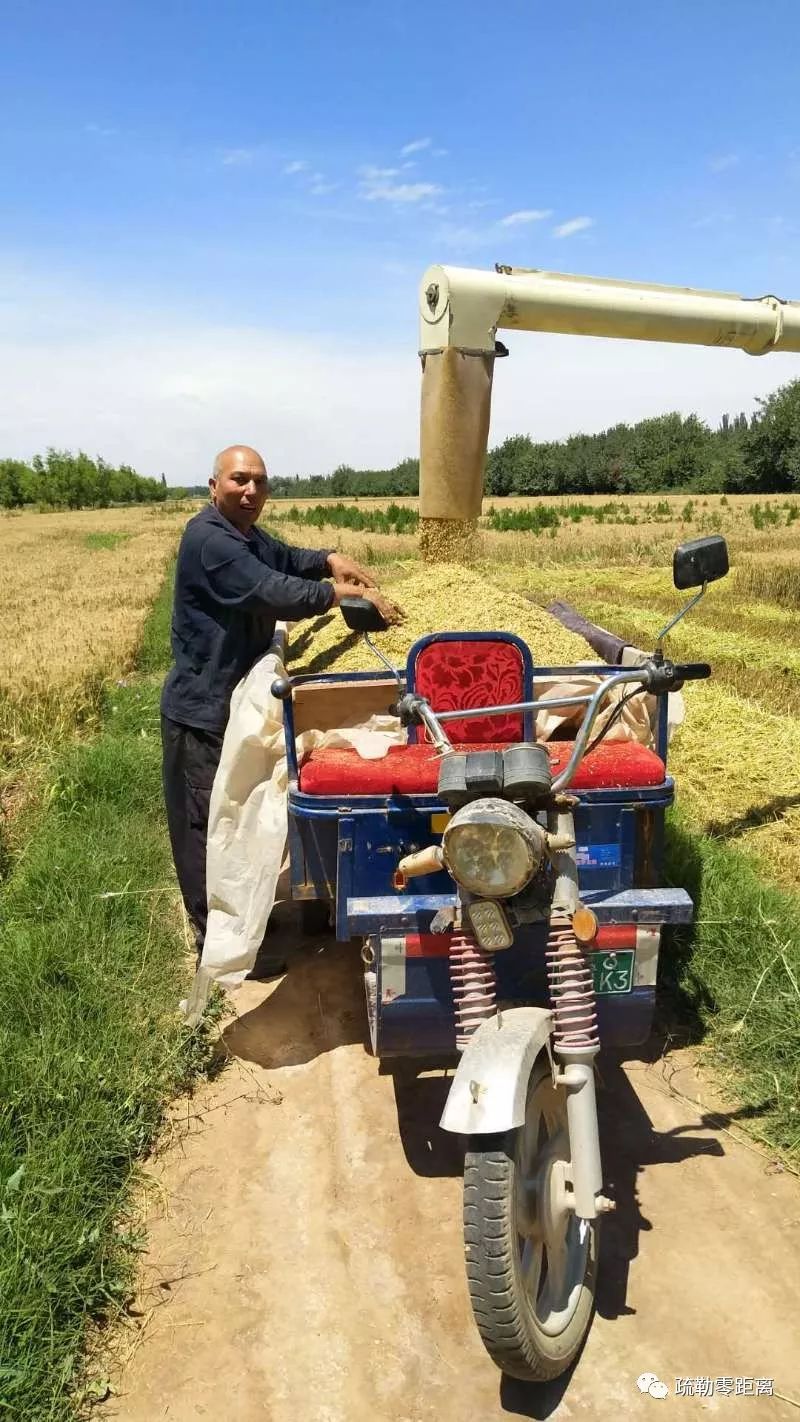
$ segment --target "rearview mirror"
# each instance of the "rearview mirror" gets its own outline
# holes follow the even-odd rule
[[[725,539],[719,535],[712,535],[688,541],[680,545],[675,551],[673,557],[673,576],[674,586],[678,589],[686,589],[701,586],[725,576],[729,570],[728,550]]]
[[[386,630],[388,625],[383,617],[374,604],[367,598],[355,596],[343,598],[339,605],[343,617],[346,624],[352,631],[360,633],[372,633]]]

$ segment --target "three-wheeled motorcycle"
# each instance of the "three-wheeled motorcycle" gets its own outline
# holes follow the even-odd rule
[[[341,606],[350,630],[363,633],[385,671],[301,676],[276,680],[272,693],[283,699],[289,778],[289,832],[292,893],[310,914],[331,913],[339,941],[360,940],[371,1046],[380,1059],[453,1057],[457,1062],[440,1127],[467,1137],[464,1182],[464,1233],[468,1286],[477,1327],[490,1356],[504,1372],[529,1381],[554,1378],[574,1360],[591,1321],[597,1268],[599,1219],[615,1203],[604,1194],[595,1095],[595,1059],[602,1042],[625,1048],[647,1040],[653,1015],[660,941],[665,926],[689,923],[694,908],[685,889],[661,885],[665,811],[674,797],[667,769],[667,696],[688,680],[710,676],[709,665],[671,663],[660,646],[639,666],[538,667],[524,642],[512,634],[449,632],[424,637],[411,647],[404,673],[394,669],[369,638],[386,625],[371,602],[355,597]],[[391,708],[406,733],[381,759],[364,759],[352,748],[316,749],[299,761],[295,738],[303,729],[355,725]],[[537,703],[536,680],[588,676],[598,678],[597,690],[563,697],[558,705],[584,708],[575,741],[535,741]],[[675,587],[700,589],[664,633],[729,569],[725,541],[713,536],[685,543],[674,554]],[[625,699],[648,691],[656,700],[655,747],[606,737]],[[619,687],[614,714],[593,734],[599,709]]]

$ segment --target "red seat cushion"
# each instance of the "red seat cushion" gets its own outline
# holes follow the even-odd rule
[[[441,712],[486,706],[515,704],[525,700],[524,664],[520,649],[512,643],[482,637],[475,640],[437,639],[421,649],[414,658],[414,687],[417,693],[427,698],[435,711]],[[452,744],[473,743],[519,742],[523,737],[523,718],[521,714],[450,721],[446,727]]]
[[[318,749],[310,752],[300,768],[299,787],[304,793],[324,795],[354,795],[433,794],[438,788],[439,758],[428,743],[391,747],[385,757],[373,760],[364,759],[355,750],[347,748]],[[653,751],[635,742],[602,743],[585,757],[570,788],[581,789],[648,787],[662,784],[665,777],[665,764]],[[572,750],[572,742],[546,743],[553,773],[557,775],[564,767]],[[465,750],[503,749],[503,745],[489,745],[485,743],[461,746]]]

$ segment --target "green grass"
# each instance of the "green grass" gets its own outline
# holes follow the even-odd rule
[[[113,549],[126,541],[132,536],[129,532],[99,531],[87,533],[84,538],[85,545],[91,549]]]
[[[686,887],[695,901],[696,917],[692,930],[679,934],[661,958],[665,987],[671,988],[683,1016],[710,1047],[729,1095],[742,1104],[733,1114],[768,1146],[797,1159],[800,1148],[800,897],[763,884],[752,861],[719,841],[690,832],[676,815],[672,815],[667,842],[667,869],[670,882]]]
[[[487,526],[495,532],[509,532],[513,531],[530,532],[537,536],[546,528],[558,529],[561,522],[561,513],[554,508],[546,505],[536,505],[530,508],[490,510]]]
[[[98,739],[72,747],[58,757],[46,807],[0,898],[0,1000],[4,1006],[0,1024],[0,1417],[52,1422],[72,1417],[81,1396],[91,1395],[93,1385],[82,1360],[87,1326],[114,1313],[129,1292],[139,1239],[125,1222],[136,1162],[154,1139],[167,1101],[209,1060],[208,1031],[186,1032],[175,1012],[187,975],[175,911],[172,868],[161,808],[157,670],[166,657],[163,630],[171,591],[166,587],[145,632],[143,662],[150,673],[113,692]]]
[[[397,534],[415,532],[420,522],[417,510],[390,502],[386,509],[366,509],[340,503],[302,508],[293,505],[288,509],[271,507],[265,515],[265,523],[272,524],[286,522],[322,529],[327,526],[359,532]]]
[[[170,637],[174,567],[174,562],[165,579],[164,585],[144,624],[137,656],[137,669],[141,675],[157,676],[160,683],[171,662]]]

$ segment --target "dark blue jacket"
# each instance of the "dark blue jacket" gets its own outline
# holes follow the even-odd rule
[[[332,584],[319,581],[326,576],[328,550],[308,550],[289,546],[256,527],[244,536],[211,504],[190,520],[182,536],[177,562],[171,636],[174,664],[165,681],[161,701],[161,712],[170,719],[197,728],[224,732],[233,688],[271,644],[277,619],[293,621],[321,614],[333,605]]]

